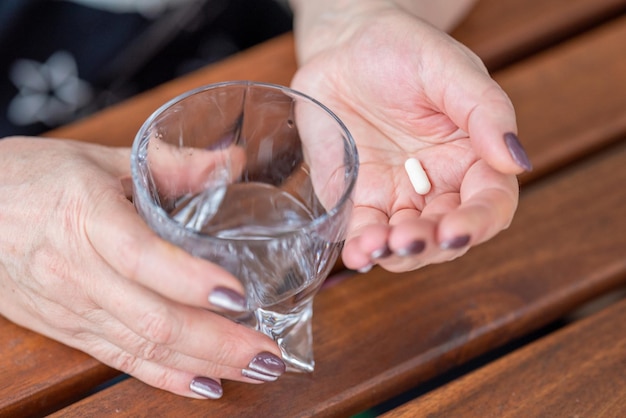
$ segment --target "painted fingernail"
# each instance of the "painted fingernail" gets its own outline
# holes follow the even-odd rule
[[[216,381],[207,377],[203,377],[199,376],[191,380],[190,386],[190,390],[197,394],[210,399],[217,399],[221,398],[223,394],[223,390],[220,384]]]
[[[403,257],[409,256],[416,255],[424,251],[426,246],[425,241],[421,240],[417,240],[412,242],[407,246],[396,251],[396,255]]]
[[[510,132],[505,134],[504,135],[504,140],[511,155],[515,162],[526,171],[532,171],[532,165],[527,154],[519,140],[516,134]]]
[[[209,303],[210,303],[216,307],[235,312],[244,312],[246,309],[246,301],[244,296],[237,292],[231,289],[223,287],[216,287],[210,294],[208,298]]]
[[[272,382],[277,380],[278,378],[277,376],[273,376],[258,372],[248,369],[242,369],[242,375],[249,378],[265,382]]]
[[[459,249],[465,247],[469,243],[470,239],[470,235],[462,235],[447,241],[445,241],[440,244],[440,248],[444,250],[450,250]]]
[[[388,245],[385,245],[385,246],[372,252],[371,257],[373,259],[382,259],[388,257],[393,254]]]
[[[251,361],[248,366],[248,368],[250,371],[262,373],[262,374],[276,378],[283,374],[286,370],[286,366],[282,359],[271,353],[267,352],[263,352],[256,355]]]
[[[363,267],[359,268],[357,271],[360,273],[367,273],[372,270],[373,266],[373,264],[368,264]]]

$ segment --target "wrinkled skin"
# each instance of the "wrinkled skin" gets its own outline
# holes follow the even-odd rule
[[[344,23],[342,31],[334,36],[333,47],[314,51],[313,56],[303,58],[304,63],[291,84],[294,88],[309,93],[330,107],[346,124],[357,143],[361,163],[352,222],[343,255],[347,267],[366,270],[376,263],[391,271],[404,271],[453,259],[463,254],[472,246],[487,240],[509,225],[518,202],[518,185],[514,174],[522,171],[509,154],[503,139],[504,133],[517,131],[514,110],[507,96],[489,76],[481,62],[472,52],[432,26],[393,7],[388,6],[368,10]],[[428,175],[433,188],[425,195],[419,195],[413,189],[404,168],[404,161],[410,157],[419,158]],[[415,255],[401,251],[418,242],[425,245],[423,251]],[[468,241],[459,248],[448,248],[454,242]]]
[[[76,142],[14,137],[0,142],[0,313],[8,319],[82,351],[153,386],[185,396],[202,397],[190,390],[189,383],[195,376],[259,383],[241,374],[256,353],[268,352],[281,356],[277,346],[270,338],[224,319],[207,299],[218,287],[242,292],[240,282],[215,265],[195,258],[155,236],[137,214],[129,198],[129,149],[116,149]],[[382,2],[382,7],[352,14],[338,24],[322,20],[318,29],[328,35],[320,41],[305,31],[299,40],[300,67],[292,86],[314,96],[332,108],[347,124],[358,144],[361,168],[354,201],[356,206],[342,259],[349,268],[366,269],[376,263],[392,271],[402,271],[455,258],[507,227],[517,206],[518,188],[514,174],[521,172],[502,142],[503,133],[516,131],[514,111],[509,101],[472,53],[423,21]],[[420,158],[434,187],[425,197],[414,193],[403,169],[404,160],[411,155]],[[417,241],[424,241],[425,249],[420,253],[401,251]],[[460,247],[445,245],[460,237],[470,239]],[[385,247],[394,253],[383,258],[377,257]]]
[[[129,199],[130,149],[116,149],[67,141],[26,138],[13,138],[0,141],[0,157],[3,170],[0,188],[0,304],[2,312],[8,319],[90,354],[107,364],[132,375],[152,385],[183,395],[194,396],[189,390],[189,382],[197,375],[256,383],[260,382],[242,376],[241,371],[258,352],[268,351],[280,356],[277,346],[268,337],[227,320],[210,311],[207,297],[216,286],[242,291],[239,282],[218,267],[206,261],[194,258],[176,247],[156,237],[139,217]]]

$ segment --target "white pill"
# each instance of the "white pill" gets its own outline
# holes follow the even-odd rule
[[[410,181],[416,193],[423,195],[428,193],[431,188],[431,184],[426,173],[423,168],[420,162],[415,158],[408,158],[405,163],[405,169],[408,175]]]

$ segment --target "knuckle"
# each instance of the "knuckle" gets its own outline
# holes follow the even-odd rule
[[[171,354],[171,350],[166,347],[151,341],[144,340],[137,348],[137,352],[139,357],[146,360],[154,362],[160,362],[168,358]]]
[[[149,341],[161,345],[167,345],[176,340],[178,336],[176,321],[173,320],[174,316],[169,314],[168,310],[164,308],[164,309],[146,311],[138,320],[137,324],[139,334]]]
[[[241,358],[243,353],[256,353],[255,349],[241,333],[243,331],[248,331],[242,325],[236,324],[232,331],[230,331],[223,333],[216,347],[215,360],[218,365],[227,365],[244,366],[246,365],[238,364],[238,359]]]
[[[120,273],[129,278],[136,280],[141,263],[143,247],[136,237],[128,233],[125,232],[118,234],[113,256],[115,260],[119,263]]]
[[[143,362],[140,358],[126,351],[121,351],[116,355],[112,361],[111,366],[125,373],[132,375],[136,375],[140,367]]]
[[[133,376],[152,386],[167,390],[171,390],[176,387],[176,379],[175,372],[166,368],[160,368],[156,371],[150,372],[145,369],[145,360],[126,351],[120,351],[113,359],[110,365],[118,370]]]
[[[43,243],[32,252],[32,261],[29,267],[29,275],[37,279],[30,282],[30,286],[38,288],[36,290],[44,294],[48,295],[55,290],[62,284],[66,288],[70,283],[71,273],[72,269],[69,261],[61,254],[49,243]]]
[[[67,276],[69,272],[68,262],[63,258],[49,245],[43,245],[35,251],[34,258],[34,266],[38,268],[39,272],[48,277],[60,278],[61,279]]]
[[[143,336],[140,336],[129,329],[125,332],[118,336],[124,348],[122,353],[118,354],[115,363],[121,370],[131,373],[137,369],[145,360],[153,363],[160,363],[167,362],[172,354],[172,350],[165,346],[156,342],[147,339]]]

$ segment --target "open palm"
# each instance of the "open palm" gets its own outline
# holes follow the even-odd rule
[[[514,110],[506,95],[490,77],[479,59],[466,48],[421,20],[394,9],[365,14],[354,20],[354,27],[344,28],[333,46],[317,53],[302,66],[294,78],[292,86],[312,95],[330,107],[345,123],[353,135],[358,147],[361,164],[355,199],[355,207],[343,255],[347,267],[364,270],[377,263],[392,271],[404,271],[432,263],[450,260],[464,253],[472,246],[491,238],[510,223],[518,201],[518,187],[515,174],[530,167],[513,134],[516,129]],[[431,190],[423,196],[415,192],[404,169],[404,161],[413,156],[421,162],[432,184]]]

